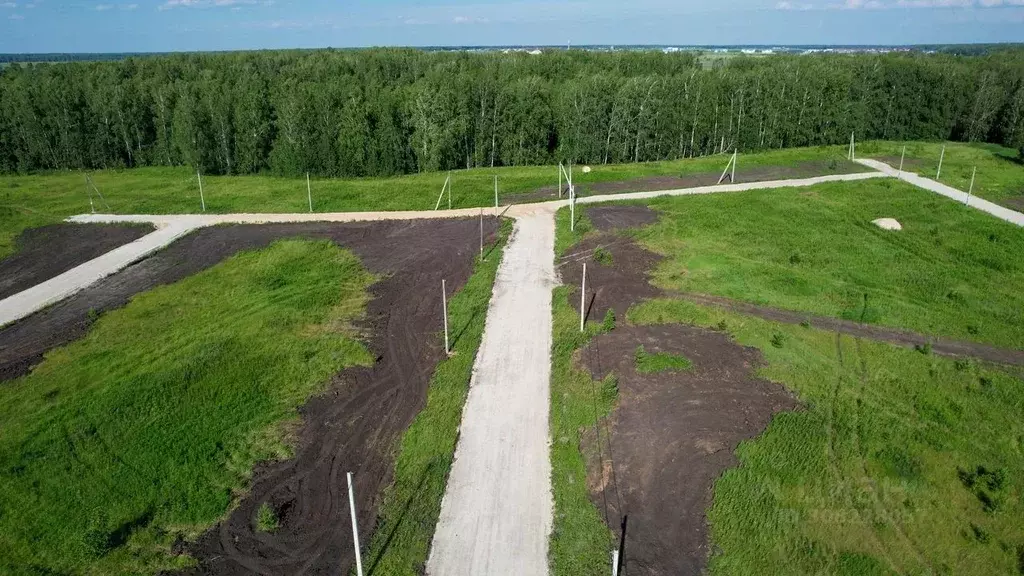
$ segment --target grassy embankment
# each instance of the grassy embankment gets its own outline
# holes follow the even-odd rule
[[[906,145],[906,156],[904,162],[904,170],[932,179],[936,178],[942,147],[946,146],[939,181],[962,191],[969,191],[973,170],[977,166],[977,174],[973,191],[975,195],[996,203],[1003,203],[1012,198],[1017,198],[1024,203],[1024,163],[1020,160],[1018,151],[997,145],[977,143],[972,144],[948,142],[913,142],[869,141],[857,145],[857,156],[868,158],[885,158],[894,168],[898,168],[903,146]],[[1011,206],[1011,209],[1021,210],[1023,205]]]
[[[0,176],[0,259],[13,250],[13,240],[22,229],[58,222],[68,216],[90,212],[89,197],[83,172],[60,172],[25,176]],[[188,169],[155,167],[116,171],[112,170],[92,172],[92,179],[114,214],[201,213],[198,180]],[[386,210],[433,210],[447,173],[428,173],[389,178],[339,179],[313,179],[311,185],[314,209],[318,212]],[[268,176],[203,176],[203,191],[208,213],[257,212],[305,212],[309,210],[305,178],[284,178]],[[452,208],[493,206],[493,178],[498,175],[501,194],[530,192],[546,186],[558,186],[558,168],[554,166],[483,168],[452,172]],[[595,166],[590,174],[574,170],[574,179],[579,183],[625,180],[648,176],[689,174],[721,171],[729,160],[724,155],[696,159],[645,163]],[[841,167],[845,153],[840,146],[773,151],[744,156],[741,166],[785,166],[807,161],[836,160]],[[94,198],[97,212],[109,212],[99,198]]]
[[[632,309],[626,321],[639,324],[681,322],[728,330],[740,343],[761,348],[769,364],[760,374],[790,388],[805,404],[805,410],[777,417],[763,436],[740,447],[741,465],[718,480],[711,516],[713,547],[720,550],[711,563],[711,574],[772,574],[1016,573],[1024,558],[1024,382],[1007,372],[967,360],[953,360],[793,325],[784,325],[674,300],[657,300]],[[666,257],[655,273],[655,282],[665,288],[711,293],[763,304],[1018,347],[1022,346],[1021,296],[1014,293],[1024,269],[1024,230],[892,180],[822,185],[810,190],[784,190],[656,200],[651,205],[662,212],[661,222],[631,234]],[[579,452],[579,428],[594,425],[611,403],[595,404],[591,378],[572,367],[572,355],[585,343],[562,288],[555,294],[556,316],[552,382],[553,464],[556,516],[551,556],[555,574],[590,574],[604,568],[611,545],[608,530],[587,498],[583,459]],[[585,215],[575,234],[569,234],[567,216],[559,213],[559,253],[590,232]],[[906,228],[900,233],[883,232],[869,224],[879,216],[896,216]]]
[[[287,456],[298,421],[297,407],[319,391],[339,369],[373,361],[348,326],[363,312],[372,278],[353,255],[327,242],[281,241],[264,251],[242,253],[191,278],[138,295],[124,308],[104,315],[84,339],[52,352],[30,375],[0,386],[0,572],[19,573],[33,570],[86,574],[147,573],[183,566],[189,559],[169,553],[177,537],[193,538],[224,516],[242,494],[254,463]],[[500,252],[498,248],[449,302],[450,322],[466,329],[455,345],[456,355],[440,363],[432,380],[427,409],[421,413],[402,441],[395,486],[386,494],[381,517],[385,531],[397,517],[399,527],[383,561],[422,557],[436,518],[472,363],[482,330],[486,308]],[[418,498],[402,521],[397,509],[420,478]],[[262,529],[273,529],[276,518],[262,510],[257,522]],[[375,535],[373,550],[382,550]]]

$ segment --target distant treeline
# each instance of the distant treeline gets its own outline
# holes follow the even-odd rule
[[[102,62],[25,65],[0,70],[0,172],[186,164],[205,173],[242,174],[266,171],[283,175],[374,176],[470,167],[536,164],[570,160],[580,163],[629,162],[699,156],[736,148],[744,152],[771,148],[846,143],[854,131],[858,139],[987,141],[1024,149],[1024,50],[1010,50],[969,57],[943,54],[819,55],[726,58],[709,69],[695,53],[550,51],[542,55],[384,49],[180,54]]]

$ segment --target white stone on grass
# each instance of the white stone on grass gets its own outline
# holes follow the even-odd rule
[[[882,229],[887,230],[898,231],[902,230],[902,225],[896,220],[892,218],[881,218],[873,221],[872,223]]]

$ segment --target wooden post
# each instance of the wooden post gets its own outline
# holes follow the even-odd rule
[[[848,159],[852,162],[855,158],[855,149],[854,151],[855,142],[854,138],[856,133],[851,133],[851,139],[848,154]]]
[[[736,165],[738,154],[738,148],[734,150],[734,154],[732,160],[732,168],[731,183],[735,185],[736,179]]]
[[[968,206],[972,195],[975,181],[976,173],[976,168],[975,166],[972,173],[972,177],[969,189],[967,200],[965,203]]]
[[[583,267],[583,271],[581,291],[581,299],[580,322],[580,331],[583,332],[584,330],[585,315],[586,311],[585,307],[586,293],[585,286],[586,288],[586,262],[584,262]]]
[[[309,212],[311,213],[313,212],[313,208],[311,196],[311,191],[309,174],[307,171],[307,191],[309,206]]]
[[[89,179],[87,175],[85,178],[86,182],[87,196],[88,194],[91,211],[94,215],[96,213],[94,205],[91,191],[89,185]]]
[[[943,145],[938,166],[936,177],[937,182],[940,178],[941,174],[941,170],[944,158],[945,145]]]
[[[445,348],[446,354],[450,354],[448,323],[446,295],[446,286],[444,278],[442,281],[442,296],[443,304],[444,326]]]
[[[904,144],[902,151],[901,158],[901,160],[899,168],[898,178],[902,178],[902,171],[904,163],[906,147]]]
[[[200,195],[201,199],[202,211],[205,212],[206,210],[205,206],[205,202],[202,185],[201,176],[200,172],[197,169],[197,174],[199,186]]]
[[[354,495],[352,484],[352,473],[348,471],[347,477],[349,496],[350,512],[353,536],[353,542],[354,546],[357,572],[357,576],[363,576],[357,521],[355,508]]]

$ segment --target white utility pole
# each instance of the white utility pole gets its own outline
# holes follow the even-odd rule
[[[484,239],[483,232],[483,208],[481,208],[480,211],[479,230],[480,228],[480,261],[483,262],[483,250],[484,242],[483,237]]]
[[[495,217],[497,218],[498,214],[499,204],[498,178],[496,175],[494,178],[494,195]]]
[[[583,264],[583,272],[581,290],[580,330],[582,333],[584,330],[585,313],[586,287],[586,261]]]
[[[972,173],[972,177],[968,194],[967,201],[964,203],[968,206],[972,195],[975,181],[976,173],[976,168],[975,166]]]
[[[943,145],[938,166],[938,168],[936,176],[936,180],[939,180],[941,174],[941,170],[944,158],[945,145]]]
[[[307,171],[307,191],[309,206],[309,212],[311,213],[313,212],[313,208],[311,196],[311,190],[309,174]]]
[[[902,178],[902,174],[904,163],[906,147],[904,144],[902,151],[901,158],[901,160],[899,168],[898,178]]]
[[[350,471],[347,475],[349,494],[350,511],[352,527],[355,555],[357,571],[357,576],[363,576],[360,548],[356,515],[354,497],[354,493],[352,485],[352,474]]]
[[[451,173],[449,171],[448,180],[448,210],[452,209],[451,184],[450,179]]]
[[[197,175],[201,200],[202,209],[204,213],[206,210],[205,206],[205,202],[202,185],[201,174],[197,169]]]
[[[444,278],[442,281],[442,296],[443,304],[444,326],[445,348],[446,354],[450,354],[449,338],[448,325],[447,306],[446,297],[446,286]]]

